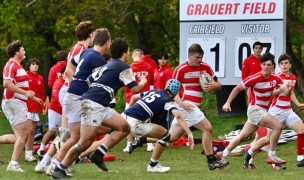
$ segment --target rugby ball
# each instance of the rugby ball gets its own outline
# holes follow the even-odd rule
[[[206,88],[205,87],[205,84],[208,83],[212,82],[214,80],[212,78],[208,73],[204,72],[205,73],[201,73],[199,77],[199,83],[202,89]]]

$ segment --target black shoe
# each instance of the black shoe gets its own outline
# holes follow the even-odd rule
[[[304,167],[304,159],[300,161],[297,161],[297,167]]]
[[[108,169],[103,161],[103,159],[104,155],[100,155],[99,153],[94,153],[96,152],[92,153],[89,157],[90,161],[97,165],[98,167],[104,171],[108,171]]]
[[[134,140],[129,147],[129,154],[133,154],[132,153],[135,149],[139,147],[143,147],[143,143],[144,145],[142,138],[144,137],[139,137],[141,138],[135,138]]]
[[[222,169],[228,165],[229,163],[228,161],[224,159],[220,159],[220,160],[215,159],[215,160],[208,161],[208,166],[209,170],[213,170],[218,169],[216,168]]]
[[[250,160],[252,156],[248,153],[248,150],[245,150],[244,157],[244,167],[248,167],[249,163]]]
[[[57,179],[66,179],[70,178],[66,173],[65,171],[60,169],[57,167],[54,169],[53,175],[52,173],[52,178]]]

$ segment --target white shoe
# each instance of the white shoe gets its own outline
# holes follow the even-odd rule
[[[154,149],[154,147],[153,143],[147,143],[147,150],[148,152],[152,152]]]
[[[161,173],[169,171],[171,168],[169,167],[164,167],[159,164],[158,164],[155,166],[154,167],[150,166],[150,163],[147,168],[147,172],[163,172]]]
[[[46,171],[46,167],[41,166],[40,163],[40,162],[36,165],[35,170],[35,172],[40,173],[45,173]]]
[[[26,172],[24,170],[20,168],[18,164],[17,165],[13,165],[9,164],[7,167],[6,171],[9,172]]]
[[[25,161],[28,162],[36,162],[37,160],[31,155],[29,156],[25,156]]]

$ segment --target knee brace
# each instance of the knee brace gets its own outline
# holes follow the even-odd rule
[[[170,136],[171,136],[169,132],[167,132],[162,138],[157,141],[160,145],[165,146],[167,146],[168,141],[170,140]]]

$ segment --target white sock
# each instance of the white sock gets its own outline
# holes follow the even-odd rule
[[[300,161],[304,159],[304,156],[302,155],[297,155],[297,161]]]
[[[41,143],[40,146],[39,151],[43,151],[45,148],[47,146]]]
[[[29,151],[25,151],[25,154],[27,157],[32,156],[33,152],[31,150]]]
[[[53,162],[55,163],[53,164],[59,165],[60,163],[60,161],[56,158],[54,158]]]
[[[249,161],[249,164],[253,164],[253,159],[252,157]]]
[[[49,163],[51,160],[53,158],[48,155],[50,154],[46,154],[41,161],[40,164],[42,167],[46,167]]]
[[[12,160],[11,160],[10,163],[10,165],[14,166],[19,164],[17,163],[19,162]]]
[[[271,156],[275,155],[277,153],[275,151],[269,150],[268,155]]]
[[[248,154],[251,155],[253,154],[253,150],[252,152],[251,147],[248,151]]]
[[[231,152],[227,149],[226,148],[223,152],[223,157],[226,158],[230,153]]]

